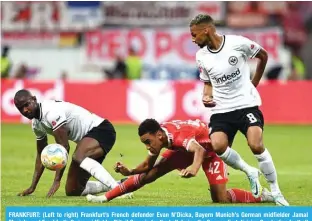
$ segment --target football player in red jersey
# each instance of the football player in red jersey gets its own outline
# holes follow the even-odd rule
[[[115,166],[115,171],[120,173],[125,176],[130,176],[128,179],[115,188],[100,196],[88,195],[87,200],[91,202],[106,202],[126,193],[132,192],[142,187],[146,184],[153,182],[160,177],[176,169],[180,170],[180,176],[184,178],[195,177],[201,166],[209,182],[212,201],[218,203],[246,203],[269,202],[274,202],[271,193],[265,189],[259,198],[253,197],[252,193],[241,189],[226,189],[226,184],[228,180],[227,176],[226,165],[212,150],[210,141],[208,128],[206,124],[198,120],[192,121],[193,120],[182,121],[176,120],[159,124],[155,119],[147,119],[140,124],[138,131],[141,142],[145,144],[149,154],[145,160],[134,169],[129,169],[119,161]],[[167,148],[167,150],[161,154],[161,158],[156,162],[162,148]]]

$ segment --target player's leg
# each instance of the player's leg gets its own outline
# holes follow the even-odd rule
[[[262,191],[261,197],[257,198],[254,197],[251,192],[244,190],[235,188],[227,190],[226,188],[226,184],[228,180],[227,175],[226,165],[219,157],[215,156],[205,160],[202,166],[207,178],[210,185],[211,198],[214,203],[247,203],[270,202],[274,202],[271,193],[267,190]]]
[[[108,190],[108,187],[97,181],[88,181],[91,176],[90,174],[81,168],[80,168],[79,164],[74,161],[72,161],[68,172],[67,183],[66,181],[65,191],[67,196],[79,196],[89,194],[94,194],[103,192]],[[98,162],[102,163],[103,157],[102,159],[98,159]]]
[[[249,108],[244,110],[241,117],[244,124],[242,124],[240,130],[247,138],[248,144],[255,156],[258,161],[260,170],[264,175],[270,186],[271,191],[273,195],[276,199],[276,204],[287,206],[288,202],[284,198],[280,190],[277,179],[277,174],[271,155],[268,150],[268,149],[264,147],[263,140],[263,131],[264,121],[263,116],[261,111],[258,107]]]
[[[191,164],[193,159],[193,155],[191,153],[175,151],[168,150],[163,153],[161,158],[154,166],[151,170],[146,173],[141,174],[137,174],[129,177],[126,181],[122,182],[120,185],[109,191],[102,196],[96,196],[88,195],[86,199],[90,202],[98,202],[100,203],[109,201],[113,199],[126,193],[129,193],[137,190],[141,188],[145,185],[151,183],[155,181],[159,178],[172,171],[179,168],[185,168]]]
[[[255,197],[260,197],[262,188],[259,179],[258,171],[256,168],[252,167],[245,162],[241,157],[238,152],[229,147],[232,145],[236,132],[239,127],[237,121],[238,115],[236,110],[231,112],[222,114],[216,114],[212,115],[211,120],[209,125],[210,133],[210,137],[213,149],[222,160],[228,165],[235,169],[243,171],[247,175],[249,179],[252,191]]]
[[[73,160],[78,163],[80,167],[89,173],[95,178],[103,184],[107,186],[111,189],[118,185],[117,181],[113,178],[107,170],[103,167],[101,163],[97,162],[96,159],[102,158],[104,159],[114,145],[116,138],[116,133],[113,126],[109,121],[105,120],[99,126],[94,128],[90,131],[88,133],[77,145],[77,147],[73,155]]]

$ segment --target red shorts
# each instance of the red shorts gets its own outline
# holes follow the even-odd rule
[[[209,154],[209,156],[205,157],[202,167],[203,171],[204,171],[210,185],[217,184],[224,184],[228,182],[227,169],[226,164],[215,154]],[[167,150],[162,154],[162,157],[166,159],[166,163],[172,168],[179,169],[179,170],[184,169],[191,165],[193,162],[194,154],[190,152]]]

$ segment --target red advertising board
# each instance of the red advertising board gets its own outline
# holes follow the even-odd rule
[[[146,118],[155,118],[161,121],[166,121],[172,119],[192,119],[196,118],[208,121],[211,114],[210,110],[202,105],[201,101],[202,83],[197,81],[189,81],[185,82],[173,81],[108,81],[97,83],[71,83],[59,81],[51,82],[40,82],[17,80],[2,80],[1,99],[1,121],[6,123],[13,122],[26,122],[28,121],[21,117],[18,111],[14,106],[13,99],[15,92],[22,88],[30,89],[37,96],[38,100],[51,99],[61,99],[78,104],[95,113],[110,120],[115,123],[138,123]],[[309,94],[312,88],[312,81],[300,81],[283,83],[277,82],[272,82],[261,84],[258,88],[262,98],[263,104],[261,108],[263,111],[266,123],[299,124],[312,124],[312,99]]]

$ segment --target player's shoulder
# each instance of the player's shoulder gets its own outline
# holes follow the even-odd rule
[[[209,52],[206,47],[202,47],[204,48],[200,48],[196,53],[196,60],[198,61],[202,60],[205,55],[209,53]]]
[[[31,121],[31,125],[33,129],[38,128],[42,127],[41,126],[41,122],[37,119],[33,118]]]
[[[225,35],[226,43],[228,44],[235,45],[239,45],[243,43],[243,41],[247,38],[241,35]]]
[[[66,102],[57,100],[44,100],[39,104],[42,112],[42,118],[47,118],[49,116],[60,113],[65,112],[66,106],[65,108],[66,103],[65,105]]]

